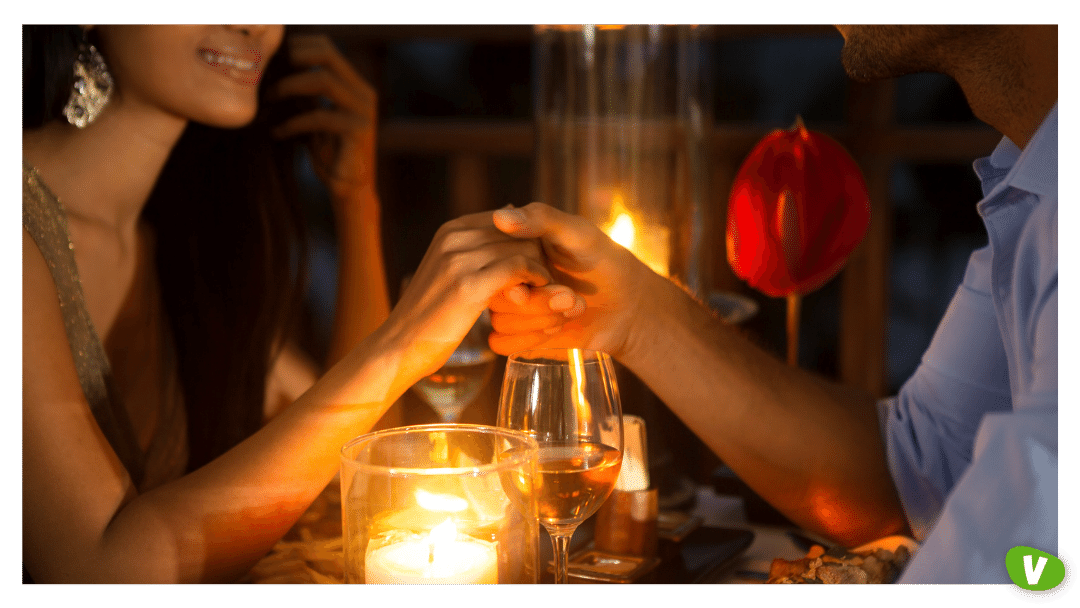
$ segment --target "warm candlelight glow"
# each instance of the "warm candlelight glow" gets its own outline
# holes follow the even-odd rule
[[[432,529],[428,536],[431,548],[429,554],[433,555],[435,551],[435,546],[445,546],[456,539],[457,535],[457,529],[452,519],[448,519]],[[434,561],[432,557],[429,561]]]
[[[497,543],[483,541],[458,532],[452,519],[447,519],[425,535],[403,533],[391,534],[391,540],[382,546],[368,550],[365,561],[365,579],[368,584],[494,584],[498,582]]]
[[[537,514],[532,482],[538,455],[537,441],[523,432],[490,426],[461,424],[437,424],[394,428],[362,435],[345,444],[341,451],[342,544],[345,580],[350,583],[415,584],[537,583],[539,576]]]
[[[614,241],[630,251],[640,260],[661,276],[668,276],[669,272],[670,242],[670,230],[665,226],[645,224],[641,221],[635,222],[634,216],[627,207],[621,194],[617,192],[613,195],[609,221],[600,228]]]
[[[615,489],[628,492],[648,490],[650,486],[646,446],[647,446],[644,420],[637,416],[627,415],[623,417],[624,431],[624,441],[623,458],[619,476],[616,481]]]
[[[422,507],[430,511],[449,512],[458,512],[463,511],[469,507],[468,502],[463,498],[456,496],[441,494],[435,494],[422,489],[418,489],[415,494],[416,502]]]
[[[573,384],[573,389],[571,395],[574,410],[581,419],[585,419],[588,415],[589,411],[589,404],[583,392],[583,386],[585,375],[582,354],[579,349],[568,349],[568,358],[570,362],[569,368],[571,373]]]

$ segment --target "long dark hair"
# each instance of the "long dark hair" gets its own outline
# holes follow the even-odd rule
[[[254,432],[261,425],[267,378],[275,347],[289,334],[302,307],[307,235],[294,170],[302,142],[273,140],[268,132],[286,113],[299,111],[301,101],[266,103],[265,92],[289,70],[283,47],[267,65],[260,90],[259,112],[252,123],[239,129],[221,129],[190,123],[171,153],[143,212],[156,237],[156,264],[188,418],[189,471],[202,466]],[[83,34],[77,26],[23,26],[24,128],[32,128],[59,118],[72,86],[71,64]]]

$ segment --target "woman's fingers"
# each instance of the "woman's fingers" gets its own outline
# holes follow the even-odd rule
[[[534,258],[524,255],[517,255],[509,257],[502,257],[480,268],[475,274],[475,286],[482,297],[485,307],[496,295],[517,284],[526,284],[534,286],[543,286],[549,284],[552,279],[550,273],[544,265]]]
[[[274,90],[275,94],[282,97],[297,96],[323,96],[338,107],[347,109],[362,115],[373,114],[375,101],[373,92],[368,93],[357,89],[357,84],[348,82],[339,75],[328,70],[317,69],[299,72],[284,77],[279,81]]]
[[[298,34],[289,37],[289,46],[290,60],[294,65],[302,67],[323,67],[338,76],[351,86],[359,90],[370,89],[370,85],[358,74],[351,64],[340,52],[328,36],[321,34]]]
[[[466,295],[471,291],[486,308],[493,297],[524,291],[528,295],[529,286],[538,287],[551,283],[552,276],[543,262],[543,256],[536,241],[514,239],[499,232],[491,224],[490,213],[469,215],[449,222],[439,229],[410,284],[410,292],[418,280],[423,280],[426,287],[415,286],[419,293],[446,280],[454,281],[447,289]],[[435,296],[443,297],[446,293],[440,292]]]
[[[277,137],[286,138],[302,134],[319,133],[332,133],[344,135],[369,126],[368,122],[360,116],[353,113],[326,109],[317,109],[310,112],[300,114],[289,119],[274,128],[274,133]]]

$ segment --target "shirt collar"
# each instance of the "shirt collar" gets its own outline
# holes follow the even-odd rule
[[[1003,184],[1028,191],[1040,196],[1057,194],[1057,150],[1058,105],[1056,102],[1023,151],[1007,137],[1003,138],[990,156],[976,161],[974,169],[984,184],[984,195],[988,195],[990,189],[998,189]]]

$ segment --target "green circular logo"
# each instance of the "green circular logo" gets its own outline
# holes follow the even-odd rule
[[[1013,583],[1004,586],[1014,597],[1036,604],[1044,604],[1064,596],[1072,587],[1072,583],[1076,583],[1077,573],[1076,564],[1065,550],[1058,548],[1057,556],[1026,546],[1014,546],[1005,556],[1005,566]]]

